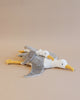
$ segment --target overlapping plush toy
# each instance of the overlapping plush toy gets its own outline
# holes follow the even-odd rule
[[[10,59],[5,62],[8,64],[15,64],[26,65],[30,65],[32,68],[31,72],[27,75],[24,76],[26,77],[31,77],[39,75],[44,72],[45,69],[57,67],[72,70],[70,71],[74,71],[74,67],[73,69],[70,65],[69,66],[66,60],[62,59],[58,59],[58,58],[55,54],[50,52],[46,50],[38,49],[40,50],[27,46],[26,47],[25,45],[24,50],[19,51],[20,53],[18,56],[23,58],[24,60],[24,62],[19,61],[15,61],[11,60]]]

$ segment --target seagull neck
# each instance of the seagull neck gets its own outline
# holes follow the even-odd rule
[[[52,67],[57,67],[58,66],[57,61],[58,60],[54,60],[53,62],[52,60],[52,66],[50,67],[54,68]]]

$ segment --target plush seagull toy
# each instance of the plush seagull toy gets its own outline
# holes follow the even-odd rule
[[[54,53],[51,53],[45,50],[40,49],[38,50],[34,49],[31,47],[25,47],[25,49],[21,51],[18,52],[22,53],[18,56],[21,57],[25,58],[24,59],[24,62],[17,61],[7,60],[6,62],[9,64],[14,63],[12,64],[16,63],[15,64],[27,65],[25,64],[33,66],[32,67],[32,68],[31,72],[27,75],[24,76],[26,77],[31,77],[39,75],[43,72],[44,72],[45,69],[57,67],[67,69],[74,71],[74,69],[69,65],[68,65],[67,61],[63,59],[59,60],[58,61],[57,55],[56,57]]]

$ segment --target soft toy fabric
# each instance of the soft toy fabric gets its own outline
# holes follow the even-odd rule
[[[38,49],[40,50],[27,46],[26,47],[25,45],[24,50],[21,50],[19,51],[20,53],[18,56],[23,58],[24,60],[24,62],[18,61],[8,60],[6,61],[8,65],[9,64],[15,64],[26,65],[30,65],[32,68],[31,72],[27,75],[24,76],[27,77],[31,77],[40,75],[43,71],[44,72],[45,69],[57,67],[67,69],[71,69],[69,70],[74,71],[74,67],[73,69],[70,65],[69,66],[66,60],[62,59],[58,59],[58,58],[55,54],[50,52],[46,50]]]

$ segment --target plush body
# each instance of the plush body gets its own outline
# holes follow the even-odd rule
[[[24,58],[25,59],[23,63],[22,61],[22,65],[24,65],[30,63],[32,64],[32,68],[31,72],[27,75],[27,77],[32,76],[39,75],[43,72],[45,68],[49,68],[51,63],[49,63],[53,61],[52,60],[47,58],[46,55],[44,55],[45,51],[44,52],[41,50],[43,53],[42,54],[38,54],[42,52],[36,52],[39,51],[39,50],[31,48],[32,47],[26,47],[24,51],[28,50],[27,49],[31,51],[23,53],[20,55],[18,55]],[[46,51],[48,55],[47,56],[50,55],[55,59],[57,59],[57,56],[53,53],[49,53],[51,52]],[[47,62],[49,64],[46,64],[46,60]]]
[[[20,53],[18,56],[23,58],[24,60],[24,62],[16,61],[9,60],[5,61],[8,63],[6,64],[12,64],[10,63],[14,64],[18,64],[25,65],[31,64],[32,70],[31,68],[31,72],[27,75],[24,76],[26,77],[31,77],[36,76],[41,74],[45,69],[52,68],[56,67],[69,69],[73,71],[74,71],[74,67],[73,69],[70,65],[69,66],[66,60],[62,59],[58,59],[58,58],[55,54],[50,52],[46,50],[38,49],[40,50],[27,46],[25,46],[24,49],[25,50],[19,51]]]

